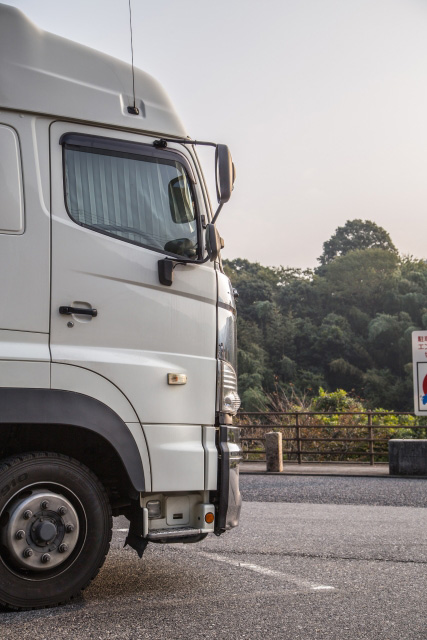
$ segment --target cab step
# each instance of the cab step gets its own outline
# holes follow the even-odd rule
[[[167,528],[152,530],[147,534],[146,539],[151,542],[171,542],[176,540],[180,541],[187,538],[198,538],[201,536],[206,534],[208,532],[192,527],[181,527],[179,528]]]

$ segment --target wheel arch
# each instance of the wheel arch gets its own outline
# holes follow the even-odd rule
[[[122,493],[126,485],[134,498],[136,493],[145,490],[146,485],[143,465],[137,444],[125,422],[109,407],[95,398],[76,392],[52,389],[0,388],[0,445],[1,457],[30,450],[48,450],[69,455],[81,461],[94,471],[107,486],[114,477],[119,483]]]

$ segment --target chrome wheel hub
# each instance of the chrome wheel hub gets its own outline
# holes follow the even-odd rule
[[[2,532],[2,541],[8,550],[11,562],[19,568],[37,571],[45,571],[56,567],[64,562],[72,553],[76,546],[79,535],[79,521],[77,513],[71,501],[61,494],[46,490],[36,490],[30,494],[26,492],[24,497],[17,497],[7,506],[8,520]]]

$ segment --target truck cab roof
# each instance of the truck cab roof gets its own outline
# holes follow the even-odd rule
[[[138,130],[171,136],[186,137],[186,132],[167,95],[161,86],[153,77],[139,69],[135,69],[135,103],[140,115],[128,114],[128,107],[133,106],[132,73],[131,65],[96,50],[42,30],[29,20],[19,9],[0,3],[0,108],[89,122],[94,122],[113,127]]]

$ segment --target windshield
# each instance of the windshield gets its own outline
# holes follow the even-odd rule
[[[178,160],[127,154],[114,150],[65,147],[64,152],[65,176],[65,194],[68,213],[78,223],[93,229],[143,246],[189,258],[197,258],[198,240],[195,203],[190,182],[184,167]]]

